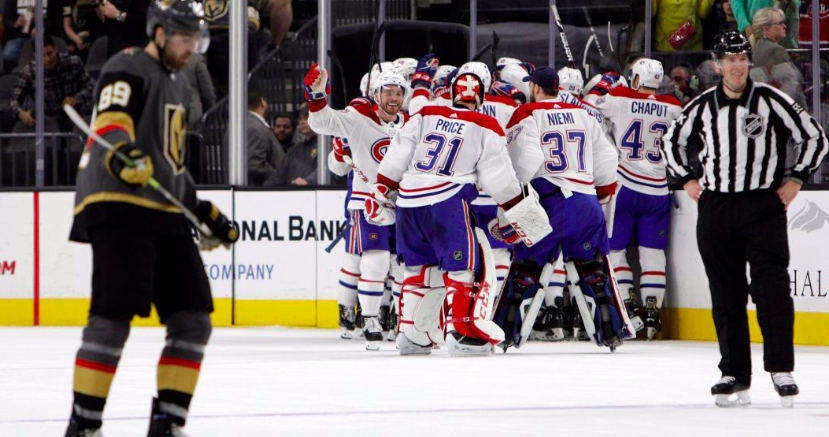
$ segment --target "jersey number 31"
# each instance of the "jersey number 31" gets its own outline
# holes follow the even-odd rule
[[[433,170],[446,149],[448,152],[446,157],[436,173],[442,176],[452,176],[454,173],[453,168],[463,142],[463,138],[459,137],[455,137],[448,141],[449,148],[446,148],[447,141],[444,135],[436,133],[429,133],[424,138],[424,142],[433,146],[427,151],[425,159],[416,163],[415,168],[420,171],[428,173]]]

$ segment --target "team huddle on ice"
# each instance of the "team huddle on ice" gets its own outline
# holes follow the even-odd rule
[[[311,126],[317,133],[335,136],[328,162],[332,173],[351,176],[346,206],[349,222],[345,255],[340,273],[339,318],[342,338],[365,338],[368,350],[377,350],[384,339],[395,340],[400,354],[429,354],[434,346],[445,344],[451,355],[490,355],[496,345],[520,347],[528,339],[555,341],[571,338],[589,340],[613,350],[643,327],[651,339],[661,330],[659,311],[664,295],[667,239],[671,201],[660,141],[683,109],[673,96],[655,95],[664,73],[660,62],[642,57],[633,63],[628,81],[614,72],[596,76],[585,86],[580,70],[565,67],[559,70],[501,57],[494,73],[482,62],[469,62],[458,67],[443,65],[430,53],[417,61],[409,57],[378,65],[363,77],[362,95],[341,111],[327,106],[328,78],[326,71],[314,64],[305,79]],[[637,293],[625,250],[633,242],[638,245],[641,271]]]

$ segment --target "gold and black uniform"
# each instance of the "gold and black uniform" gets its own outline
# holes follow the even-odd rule
[[[118,178],[107,164],[108,149],[90,141],[86,146],[79,165],[71,240],[93,243],[93,286],[92,313],[118,319],[149,315],[151,301],[155,304],[161,318],[180,310],[213,310],[209,287],[197,246],[193,242],[191,226],[179,209],[150,187],[132,188]],[[104,66],[94,92],[94,111],[92,129],[116,147],[131,144],[151,158],[154,170],[152,177],[190,209],[196,205],[195,188],[185,165],[186,87],[181,78],[139,47],[122,51]]]

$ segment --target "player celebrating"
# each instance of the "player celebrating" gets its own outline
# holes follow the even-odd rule
[[[619,167],[617,172],[621,186],[617,193],[614,220],[610,242],[611,258],[628,312],[638,330],[643,325],[635,294],[632,273],[626,255],[626,249],[632,240],[637,241],[641,267],[640,284],[641,299],[644,304],[644,325],[649,339],[653,339],[661,327],[659,312],[664,298],[666,279],[666,256],[671,202],[667,179],[667,167],[661,151],[661,137],[682,111],[681,104],[675,97],[655,94],[664,76],[662,64],[654,59],[641,58],[632,65],[629,81],[631,88],[619,87],[607,90],[608,81],[601,81],[587,97],[613,123],[612,134],[619,151]]]
[[[127,165],[115,153],[88,142],[79,165],[73,225],[70,240],[91,243],[93,255],[92,303],[75,364],[73,408],[66,436],[100,437],[104,406],[134,316],[148,317],[153,303],[163,324],[167,325],[167,340],[158,364],[158,398],[153,400],[149,437],[182,435],[180,429],[185,423],[211,329],[210,313],[213,307],[208,280],[187,220],[180,209],[146,186],[152,177],[189,208],[212,230],[213,237],[201,239],[201,247],[209,249],[224,243],[227,247],[238,239],[238,233],[212,203],[196,200],[193,182],[184,164],[186,85],[173,73],[183,68],[207,35],[201,3],[191,0],[157,0],[149,6],[146,28],[151,41],[144,49],[130,48],[116,55],[104,66],[96,87],[92,128],[136,165]]]
[[[359,264],[358,296],[362,310],[363,323],[367,350],[378,350],[383,337],[381,324],[378,316],[390,265],[390,253],[394,251],[393,228],[378,226],[367,221],[364,213],[365,201],[370,192],[369,183],[376,181],[377,169],[388,149],[391,137],[404,126],[407,116],[401,111],[409,85],[402,76],[393,72],[380,73],[371,83],[376,106],[351,106],[341,111],[332,110],[327,104],[326,97],[329,90],[327,72],[314,63],[304,80],[309,101],[309,125],[318,133],[347,138],[354,166],[368,179],[368,183],[359,177],[354,179],[354,186],[348,208],[353,211],[352,224],[354,233],[353,238],[362,255]]]
[[[491,282],[476,282],[475,273],[480,270],[480,257],[489,255],[478,250],[479,241],[473,228],[469,204],[477,195],[476,182],[506,209],[516,205],[526,205],[521,199],[521,190],[509,161],[501,128],[492,118],[475,112],[484,102],[484,81],[472,72],[456,75],[451,85],[452,107],[428,106],[415,115],[394,139],[386,157],[380,166],[376,191],[366,203],[366,212],[374,222],[389,224],[397,220],[398,249],[406,264],[400,323],[402,327],[396,341],[401,354],[429,354],[434,338],[430,332],[436,324],[437,312],[443,303],[442,284],[448,292],[453,317],[448,321],[454,327],[445,338],[451,354],[492,354],[493,346],[504,339],[504,332],[487,318],[493,310],[494,296]],[[391,192],[400,189],[396,211],[388,198]],[[506,211],[511,221],[522,208]],[[446,271],[441,280],[435,269]]]
[[[533,103],[522,106],[516,111],[508,127],[508,149],[520,183],[530,183],[540,196],[541,205],[547,210],[554,233],[530,248],[538,263],[550,272],[561,250],[566,261],[573,261],[581,279],[579,285],[586,296],[593,297],[598,307],[596,313],[596,342],[614,348],[619,345],[624,327],[613,301],[607,262],[605,258],[609,251],[606,225],[599,199],[608,199],[615,191],[615,174],[618,154],[603,133],[600,124],[584,110],[576,106],[556,101],[559,85],[558,73],[548,66],[536,70],[527,80],[532,83],[531,92]]]

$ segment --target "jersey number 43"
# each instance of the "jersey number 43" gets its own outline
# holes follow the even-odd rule
[[[656,135],[652,149],[645,151],[645,143],[642,138],[643,119],[634,119],[622,136],[620,144],[620,148],[628,151],[627,161],[638,161],[643,159],[643,155],[649,161],[655,164],[662,161],[661,146],[661,138],[668,129],[668,125],[663,122],[653,122],[650,126],[648,131]]]

